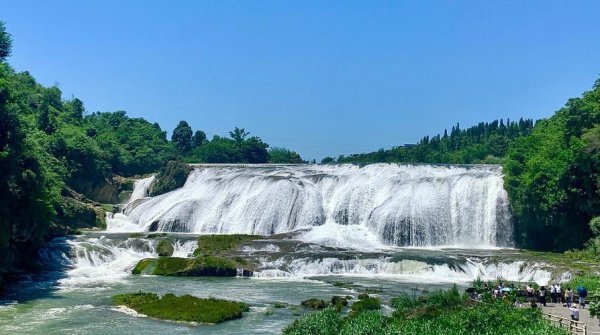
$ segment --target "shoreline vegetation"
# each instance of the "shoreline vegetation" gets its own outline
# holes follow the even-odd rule
[[[514,303],[516,294],[504,299],[495,299],[489,294],[484,294],[481,301],[473,301],[468,294],[460,294],[456,286],[451,289],[434,291],[422,296],[403,294],[391,301],[390,306],[393,311],[391,316],[387,316],[376,307],[368,308],[354,307],[358,304],[362,305],[365,300],[374,298],[365,298],[352,303],[349,314],[334,306],[325,308],[318,312],[309,314],[295,321],[283,330],[283,335],[354,335],[383,334],[388,335],[397,334],[460,335],[525,334],[567,335],[567,331],[553,325],[542,317],[541,309],[525,308],[515,308]]]

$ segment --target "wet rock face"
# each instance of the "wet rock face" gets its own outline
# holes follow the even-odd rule
[[[174,251],[173,241],[169,239],[162,239],[157,245],[156,250],[158,255],[162,257],[163,256],[172,256]]]
[[[76,198],[64,196],[60,205],[57,209],[57,218],[61,225],[71,230],[85,228],[100,228],[102,229],[106,228],[105,211],[101,208],[96,206],[92,203],[87,203]]]

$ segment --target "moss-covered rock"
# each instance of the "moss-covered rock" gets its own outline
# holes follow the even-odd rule
[[[312,298],[301,302],[301,306],[308,308],[318,309],[322,309],[326,307],[327,307],[328,304],[323,300],[318,299],[314,298]]]
[[[123,294],[117,295],[113,297],[113,304],[121,306],[125,306],[134,310],[139,313],[152,317],[166,320],[215,324],[229,320],[241,318],[244,312],[248,311],[248,307],[245,303],[241,302],[217,299],[212,298],[204,299],[189,295],[177,296],[173,294],[167,294],[161,297],[155,294],[139,292],[141,293]]]
[[[156,248],[157,254],[160,256],[172,256],[174,251],[174,248],[172,240],[168,239],[164,239],[160,241],[159,241]]]
[[[192,169],[187,163],[176,161],[168,161],[166,165],[161,168],[156,177],[156,181],[149,191],[149,196],[157,196],[174,190],[183,187],[188,176]]]
[[[340,310],[348,305],[348,301],[346,298],[339,296],[333,296],[331,300],[331,305],[335,306],[336,308],[336,309]]]
[[[262,239],[262,236],[256,235],[233,234],[231,235],[204,235],[199,237],[198,242],[198,246],[194,252],[194,256],[213,255],[228,255],[236,251],[246,242]]]
[[[91,202],[87,202],[83,199],[78,199],[71,196],[62,196],[60,204],[56,208],[57,217],[56,215],[57,225],[53,228],[56,230],[69,233],[78,229],[86,229],[95,228],[106,229],[106,216],[105,212],[101,206]]]
[[[157,259],[144,259],[139,262],[132,271],[133,274],[164,275],[162,276],[209,276],[232,277],[237,276],[237,263],[229,259],[215,256],[208,256],[206,257],[189,258],[169,257],[161,257]]]
[[[354,314],[369,310],[379,310],[381,307],[381,303],[380,299],[373,297],[369,297],[362,299],[353,303],[351,307],[352,311]]]

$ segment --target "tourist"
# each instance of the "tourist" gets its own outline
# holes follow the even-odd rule
[[[566,293],[566,306],[570,308],[573,302],[573,297],[574,295],[572,289],[569,287],[568,286]]]
[[[580,287],[582,288],[578,288],[579,302],[579,306],[580,304],[581,308],[585,308],[585,298],[586,298],[588,293],[586,288],[584,287]]]
[[[541,286],[539,292],[539,300],[540,304],[542,304],[545,308],[546,306],[546,290],[545,286]]]
[[[526,287],[527,297],[531,298],[532,296],[533,298],[534,292],[533,287],[528,284]]]
[[[554,284],[550,286],[551,300],[552,303],[556,303],[557,298],[556,297],[557,293],[556,292],[556,284]]]
[[[559,285],[561,284],[556,284],[556,290],[558,298],[558,303],[563,303],[564,301],[564,299],[561,286]]]
[[[570,308],[571,314],[571,319],[575,321],[579,321],[579,309],[577,308],[577,304],[574,304],[573,307]]]

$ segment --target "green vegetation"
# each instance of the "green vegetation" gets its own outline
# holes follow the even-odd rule
[[[396,147],[387,150],[381,149],[375,152],[345,156],[340,156],[336,159],[329,157],[322,160],[321,164],[342,163],[359,163],[363,164],[385,162],[426,163],[462,164],[481,163],[487,163],[496,164],[501,163],[511,145],[519,138],[529,135],[533,127],[533,121],[520,119],[518,122],[499,120],[488,123],[481,122],[476,126],[465,129],[461,129],[459,124],[452,127],[450,134],[445,130],[443,135],[438,134],[432,137],[426,136],[416,144]]]
[[[234,234],[229,235],[203,235],[198,238],[198,246],[194,252],[194,256],[211,255],[228,255],[232,252],[236,251],[241,247],[243,243],[264,238],[262,236],[254,235]]]
[[[473,302],[465,296],[461,296],[456,287],[450,290],[432,292],[428,296],[420,297],[404,295],[391,301],[394,312],[392,317],[385,317],[379,311],[364,309],[343,318],[335,308],[327,308],[316,313],[310,314],[296,321],[283,330],[285,335],[306,334],[331,335],[336,334],[396,334],[460,335],[529,334],[568,335],[566,331],[553,326],[543,318],[539,309],[524,308],[518,309],[513,307],[512,301],[491,299],[480,303]]]
[[[534,249],[557,250],[563,251],[572,248],[580,248],[591,236],[590,221],[596,216],[600,215],[600,181],[597,177],[600,172],[600,80],[595,83],[593,90],[585,93],[581,98],[570,99],[565,106],[549,119],[538,121],[532,134],[515,142],[511,147],[504,165],[506,177],[505,182],[517,223],[517,235],[521,244]]]
[[[192,169],[190,168],[188,164],[178,161],[168,161],[167,164],[160,169],[156,176],[156,181],[150,190],[149,195],[154,196],[166,193],[179,188],[183,187],[188,176]]]
[[[170,239],[164,239],[160,241],[159,241],[157,245],[156,250],[157,254],[162,257],[165,256],[172,256],[172,255],[174,251],[173,241]]]
[[[248,306],[241,302],[231,301],[212,298],[206,299],[198,298],[190,295],[176,296],[173,294],[166,294],[160,298],[157,294],[139,292],[141,293],[121,294],[113,297],[113,303],[116,305],[129,307],[139,313],[152,317],[166,320],[214,324],[220,323],[229,320],[238,319],[242,317],[243,312],[248,311]]]
[[[296,164],[305,163],[305,161],[301,158],[299,154],[295,152],[285,148],[277,147],[273,147],[268,151],[269,158],[267,162],[277,164]]]
[[[600,276],[596,275],[585,275],[581,276],[575,276],[567,282],[561,284],[561,286],[565,288],[569,287],[575,290],[579,286],[586,287],[590,295],[600,295]]]
[[[374,297],[368,297],[357,301],[352,304],[351,309],[354,314],[370,310],[379,310],[381,307],[381,303],[379,299]]]
[[[168,257],[160,257],[157,259],[144,259],[139,262],[132,271],[133,274],[160,275],[165,276],[208,276],[235,277],[237,274],[237,263],[229,259],[215,256],[207,256],[205,257],[190,258]]]

